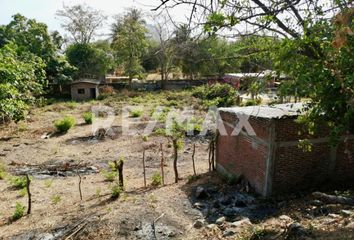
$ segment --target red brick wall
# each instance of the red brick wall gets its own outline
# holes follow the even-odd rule
[[[337,155],[335,171],[335,176],[338,181],[339,182],[343,183],[348,183],[352,182],[353,185],[354,183],[354,139],[351,139],[346,142],[342,142],[338,147],[337,151]]]
[[[288,192],[294,192],[306,189],[321,184],[326,179],[329,166],[330,149],[328,143],[320,143],[318,144],[314,144],[311,152],[303,152],[298,146],[278,147],[275,152],[274,161],[274,169],[272,189],[273,194]]]
[[[240,134],[237,136],[219,136],[218,140],[217,155],[217,163],[223,166],[226,171],[230,173],[235,174],[238,176],[242,175],[250,182],[251,186],[255,188],[259,192],[263,192],[263,189],[265,180],[266,158],[267,160],[268,147],[263,144],[257,143],[250,137]],[[225,126],[225,127],[229,135],[232,131],[232,128]],[[256,130],[255,131],[262,130],[260,128]]]

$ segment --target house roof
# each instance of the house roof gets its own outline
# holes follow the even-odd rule
[[[251,77],[255,78],[255,77],[259,78],[263,78],[267,76],[269,76],[281,78],[286,78],[286,76],[282,74],[278,76],[275,71],[267,70],[266,71],[255,73],[226,73],[225,76],[237,78],[242,78]]]
[[[82,78],[83,79],[79,79],[72,82],[71,85],[73,85],[79,83],[89,83],[99,85],[101,82],[101,80],[94,79],[90,79]]]
[[[221,112],[226,112],[234,114],[242,113],[246,115],[251,116],[262,118],[273,119],[278,119],[288,117],[299,116],[304,110],[304,104],[302,103],[288,103],[284,104],[280,104],[269,106],[267,105],[255,106],[238,107],[222,108],[217,109]]]

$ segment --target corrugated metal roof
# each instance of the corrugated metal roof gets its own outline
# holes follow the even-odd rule
[[[73,84],[82,83],[88,83],[97,84],[97,85],[101,83],[101,80],[93,79],[78,79],[80,80],[76,80],[71,83],[73,86]]]
[[[254,106],[239,107],[221,108],[217,109],[221,112],[226,112],[235,114],[242,113],[246,115],[262,118],[272,119],[275,118],[280,118],[300,115],[303,110],[303,106],[304,107],[303,103],[288,103],[284,104],[279,104],[270,106],[266,105]]]

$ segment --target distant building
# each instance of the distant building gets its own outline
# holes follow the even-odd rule
[[[96,99],[99,95],[99,86],[101,82],[100,80],[90,79],[80,79],[71,83],[71,96],[72,100],[76,101],[80,101],[92,99]]]
[[[258,193],[266,197],[303,190],[307,190],[321,185],[329,179],[334,180],[338,183],[350,184],[354,182],[354,160],[352,156],[354,152],[354,135],[344,136],[336,149],[330,146],[328,135],[328,128],[323,128],[317,136],[298,135],[305,127],[294,120],[299,116],[302,106],[301,102],[294,104],[282,104],[271,106],[258,106],[223,108],[219,109],[220,117],[219,121],[223,122],[228,134],[224,135],[218,134],[216,152],[217,171],[243,176]],[[305,151],[298,146],[299,140],[307,138],[312,145],[312,151]],[[230,136],[236,124],[238,120],[242,129],[238,135]],[[246,119],[254,131],[255,135],[243,124]]]
[[[272,88],[278,85],[278,81],[287,78],[283,75],[278,76],[275,72],[268,70],[265,71],[257,73],[226,73],[223,77],[223,81],[230,84],[231,85],[238,89],[242,88],[242,81],[252,78],[255,79],[266,79],[270,80],[268,83],[268,88]]]

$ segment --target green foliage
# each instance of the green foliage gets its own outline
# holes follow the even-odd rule
[[[25,209],[25,205],[24,207],[20,202],[16,202],[15,209],[15,211],[12,216],[12,220],[15,221],[23,217]]]
[[[162,184],[162,177],[160,173],[157,172],[153,174],[151,178],[151,182],[152,186],[155,186],[156,187]]]
[[[52,179],[48,179],[44,181],[44,184],[46,188],[50,188],[52,186],[53,182],[53,180]]]
[[[112,170],[110,171],[102,171],[102,173],[105,179],[105,181],[112,182],[114,182],[117,177],[117,173],[114,165],[110,165],[110,166]]]
[[[25,188],[27,184],[27,180],[26,176],[15,176],[10,178],[10,182],[15,189],[21,189]]]
[[[261,103],[261,99],[257,98],[258,99],[250,99],[246,100],[246,102],[241,105],[245,106],[253,106],[260,105]]]
[[[111,194],[111,198],[113,199],[117,199],[120,195],[122,191],[122,189],[119,185],[118,183],[115,183],[110,186]]]
[[[83,44],[76,43],[69,46],[66,51],[66,55],[70,64],[71,64],[77,68],[76,77],[83,77],[86,75],[104,76],[105,73],[113,69],[115,64],[114,63],[113,55],[112,55],[109,44],[105,42],[96,42],[98,43],[91,44],[87,43]]]
[[[54,125],[58,131],[58,132],[62,133],[66,133],[69,129],[75,125],[75,120],[74,118],[70,116],[67,116],[60,120],[57,120]]]
[[[69,102],[68,102],[65,104],[68,108],[72,110],[76,108],[77,106],[77,102],[71,101]]]
[[[0,180],[1,180],[5,179],[6,175],[7,175],[5,166],[4,165],[0,163]]]
[[[130,117],[135,118],[136,118],[140,117],[143,113],[144,112],[140,109],[133,109],[132,111],[131,109],[130,116]]]
[[[142,138],[143,141],[146,142],[150,139],[149,138],[147,135],[143,135]]]
[[[223,84],[218,83],[211,85],[204,85],[197,87],[193,89],[193,96],[203,100],[204,104],[208,106],[227,107],[235,105],[238,94],[236,90],[231,86],[227,84]]]
[[[82,117],[83,117],[86,124],[92,124],[94,118],[94,114],[91,112],[85,112]]]
[[[116,55],[118,60],[124,67],[125,74],[129,76],[130,80],[134,77],[140,75],[144,70],[141,64],[141,58],[147,47],[147,39],[146,35],[147,31],[144,20],[142,20],[140,12],[136,9],[132,9],[122,17],[117,17],[116,22],[112,26],[112,38],[113,36],[112,48],[116,51]]]
[[[58,204],[61,200],[61,196],[57,194],[55,196],[54,194],[51,198],[53,204]]]

